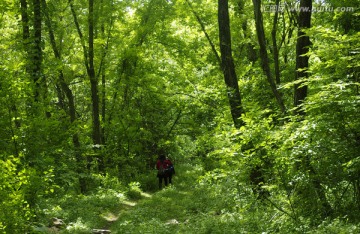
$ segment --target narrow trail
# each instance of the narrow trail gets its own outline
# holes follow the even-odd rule
[[[198,191],[196,189],[196,181],[198,175],[194,169],[188,168],[181,168],[181,170],[177,170],[177,174],[173,179],[173,184],[158,191],[152,194],[141,192],[141,199],[134,201],[127,201],[122,204],[119,213],[115,214],[110,213],[103,217],[108,221],[108,225],[104,229],[111,230],[111,233],[130,233],[188,233],[188,225],[191,223],[189,219],[190,213],[192,217],[197,211],[198,201],[194,200]]]
[[[151,194],[147,193],[142,193],[140,199],[133,201],[128,201],[121,203],[117,212],[106,214],[103,218],[107,220],[105,227],[113,234],[207,234],[216,234],[261,233],[268,227],[268,223],[263,220],[273,220],[274,216],[267,216],[262,212],[265,207],[258,204],[255,197],[251,203],[252,192],[243,190],[241,195],[234,201],[236,195],[228,193],[239,193],[230,189],[234,186],[230,181],[227,187],[223,182],[219,184],[215,183],[199,182],[199,176],[204,175],[202,167],[193,167],[188,165],[177,166],[176,175],[173,179],[173,184],[161,190]],[[249,202],[241,202],[246,199]]]

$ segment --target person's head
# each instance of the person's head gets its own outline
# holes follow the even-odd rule
[[[163,160],[167,159],[166,158],[165,154],[160,154],[159,159],[163,161]]]

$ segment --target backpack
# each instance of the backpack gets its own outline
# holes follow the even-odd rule
[[[175,170],[173,165],[171,163],[166,170],[169,174],[170,175],[174,175],[175,174]]]
[[[158,170],[158,176],[171,176],[175,174],[175,170],[173,164],[168,160],[164,160],[163,162],[162,160]]]

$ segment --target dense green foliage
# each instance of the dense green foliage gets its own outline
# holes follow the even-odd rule
[[[230,91],[224,81],[221,62],[216,1],[210,0],[97,0],[32,0],[0,0],[0,196],[0,233],[46,233],[52,217],[61,218],[66,224],[61,233],[90,233],[91,229],[108,228],[116,233],[358,233],[360,204],[360,35],[359,0],[344,1],[338,0],[313,1],[312,27],[303,31],[310,39],[309,64],[302,79],[296,80],[298,14],[295,1],[281,1],[278,14],[273,10],[277,1],[261,1],[265,45],[258,40],[252,1],[229,0],[232,53],[242,100],[241,127],[235,127],[228,100]],[[174,162],[177,169],[174,185],[159,192],[154,167],[159,153],[166,153]],[[294,87],[307,87],[307,92],[300,106],[294,106]],[[267,56],[268,67],[264,66],[264,52]]]

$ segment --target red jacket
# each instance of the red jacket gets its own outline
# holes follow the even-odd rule
[[[156,167],[158,171],[162,165],[163,170],[164,169],[167,169],[171,164],[172,166],[172,162],[168,159],[163,160],[165,161],[157,160]]]

